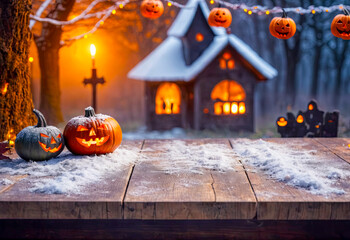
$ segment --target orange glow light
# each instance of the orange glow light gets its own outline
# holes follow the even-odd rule
[[[203,34],[199,33],[197,33],[196,36],[196,40],[197,42],[201,42],[205,39],[204,38]]]
[[[252,11],[248,11],[248,14],[251,15],[252,13]]]
[[[231,54],[229,52],[225,52],[223,55],[223,58],[227,60],[231,58]]]
[[[91,44],[90,47],[90,51],[92,58],[94,58],[96,54],[96,48],[94,44]]]
[[[119,8],[122,9],[124,7],[123,4],[119,4]]]
[[[181,91],[177,84],[173,83],[163,83],[158,87],[155,100],[156,104],[155,108],[156,114],[179,114],[180,112],[181,98]]]
[[[170,7],[173,5],[171,4],[173,3],[169,2],[166,4]]]
[[[4,95],[7,93],[9,83],[5,83],[1,90],[1,94]]]
[[[112,14],[115,15],[116,14],[116,10],[114,10],[116,9],[112,10]]]
[[[210,4],[214,4],[216,2],[214,0],[210,0]]]
[[[224,101],[244,101],[246,97],[246,95],[245,91],[242,86],[235,81],[231,80],[223,80],[214,87],[211,94],[211,99],[214,100],[218,99]]]
[[[266,15],[269,15],[270,13],[271,12],[267,10],[266,13]]]
[[[10,148],[14,147],[16,136],[15,132],[14,134],[14,129],[10,129],[7,134],[6,137],[6,138],[8,141],[9,147],[12,147]]]
[[[297,119],[296,119],[298,123],[303,123],[304,121],[304,119],[302,115],[298,115]]]
[[[308,108],[311,112],[314,108],[315,107],[311,104],[309,104]]]
[[[245,104],[246,103],[243,102],[239,103],[239,112],[240,114],[244,114],[246,111]]]
[[[208,114],[209,113],[209,109],[208,108],[204,108],[203,111],[204,114]]]
[[[29,57],[29,61],[31,64],[34,60],[34,58],[33,57]]]
[[[222,113],[222,107],[223,103],[222,102],[218,102],[214,104],[214,114],[219,115],[223,114]]]
[[[230,104],[231,103],[227,102],[223,104],[223,110],[224,114],[230,114],[231,110],[230,109]]]
[[[230,69],[234,69],[235,68],[235,64],[234,60],[229,60],[227,63],[227,67]]]
[[[238,112],[238,104],[236,103],[232,103],[231,109],[231,113],[233,114],[237,114]]]
[[[279,126],[283,127],[287,125],[288,123],[285,118],[281,117],[277,122],[278,126]]]

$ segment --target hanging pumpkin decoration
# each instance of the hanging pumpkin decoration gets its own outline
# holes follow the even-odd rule
[[[16,138],[15,143],[15,149],[18,155],[22,158],[26,160],[41,161],[50,159],[56,157],[63,151],[64,147],[64,142],[62,134],[58,128],[52,126],[48,126],[44,117],[39,111],[34,109],[33,111],[37,118],[38,122],[36,126],[30,126],[25,128],[19,132]]]
[[[85,116],[79,116],[72,119],[68,122],[64,130],[64,136],[67,147],[72,153],[80,155],[85,155],[112,153],[121,143],[122,139],[122,131],[117,121],[113,118],[109,116],[100,114],[95,115],[94,109],[91,107],[85,108]]]
[[[159,0],[143,0],[141,4],[140,9],[142,16],[143,16],[150,19],[156,19],[160,17],[163,13],[164,12],[164,8],[163,3]]]
[[[217,27],[223,27],[228,28],[231,24],[232,20],[232,16],[230,11],[226,8],[219,7],[217,8],[213,8],[210,13],[208,18],[208,22],[210,26]]]
[[[289,18],[286,13],[284,9],[283,8],[283,13],[282,17],[276,17],[271,20],[269,28],[271,35],[279,39],[288,39],[292,37],[293,37],[296,32],[296,25],[293,19]]]
[[[335,16],[331,24],[331,30],[332,34],[336,37],[341,38],[345,40],[350,40],[350,14],[348,10],[344,8],[344,10],[343,8],[344,14],[339,14]]]

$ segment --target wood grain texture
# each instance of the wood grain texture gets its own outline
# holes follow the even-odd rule
[[[35,177],[29,176],[23,181],[18,181],[9,189],[0,193],[0,219],[122,219],[122,200],[126,190],[126,184],[128,183],[130,175],[130,167],[126,167],[115,173],[113,177],[91,184],[84,189],[84,194],[73,194],[69,195],[57,194],[48,194],[32,193],[27,189],[31,187],[31,182],[35,180]],[[135,149],[135,151],[141,151],[142,141],[129,142],[124,141],[120,147],[121,148]]]
[[[135,167],[127,193],[124,204],[124,215],[125,219],[252,219],[255,215],[255,209],[256,201],[242,166],[237,165],[234,170],[222,172],[216,172],[204,169],[197,169],[203,173],[198,174],[187,171],[182,171],[174,173],[170,173],[165,169],[171,169],[172,159],[169,159],[167,146],[171,145],[171,140],[146,140],[142,154],[145,159],[141,160]],[[209,143],[219,144],[226,148],[230,148],[228,140],[186,140],[186,145],[197,145]],[[185,161],[191,161],[191,159],[185,159]],[[218,151],[214,149],[211,151]]]
[[[350,139],[342,138],[315,138],[314,140],[318,142],[324,146],[339,157],[344,160],[350,163]]]
[[[349,179],[341,179],[337,180],[337,185],[345,190],[345,194],[341,195],[334,194],[328,197],[320,195],[311,194],[305,190],[291,186],[281,182],[272,179],[254,167],[255,166],[244,166],[250,169],[247,173],[258,201],[257,214],[257,219],[264,220],[325,220],[334,219],[339,220],[350,219],[350,188]],[[322,164],[326,166],[330,166],[335,163],[340,164],[345,169],[350,170],[350,166],[345,162],[313,139],[290,139],[267,139],[265,141],[286,145],[292,149],[299,150],[315,150],[315,159],[321,161],[317,164]],[[256,140],[251,140],[253,147]],[[234,144],[235,140],[230,140]]]

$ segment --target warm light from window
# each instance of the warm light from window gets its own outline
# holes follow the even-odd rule
[[[315,107],[311,104],[309,104],[308,108],[311,112],[314,108]]]
[[[212,100],[216,100],[218,99],[222,101],[244,101],[246,97],[245,91],[242,86],[235,81],[231,80],[232,81],[227,80],[223,80],[215,86],[213,90],[212,89],[211,98]]]
[[[94,44],[91,44],[90,47],[90,52],[92,57],[94,58],[96,54],[96,48]]]
[[[181,98],[181,91],[179,87],[174,83],[163,83],[158,87],[156,95],[155,104],[156,102],[155,108],[156,114],[179,114],[180,112]]]
[[[214,115],[231,114],[246,114],[246,109],[245,102],[246,94],[242,86],[236,82],[232,80],[231,81],[227,80],[223,80],[214,87],[211,94],[211,99],[215,101],[214,106]]]
[[[243,102],[239,103],[239,112],[240,114],[244,114],[246,111],[245,104],[246,103]]]
[[[205,39],[204,38],[203,34],[199,33],[197,33],[196,36],[196,40],[197,42],[201,42]]]
[[[237,114],[238,112],[238,104],[236,103],[232,103],[231,109],[231,113],[233,114]]]
[[[231,54],[229,52],[225,52],[223,55],[223,58],[227,60],[231,58]]]
[[[235,67],[235,62],[233,60],[229,60],[227,63],[227,67],[230,69],[234,69]]]
[[[204,114],[208,114],[209,113],[209,109],[208,108],[204,108],[203,111]]]

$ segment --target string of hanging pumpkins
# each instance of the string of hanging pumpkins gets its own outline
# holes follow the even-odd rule
[[[296,32],[296,25],[293,19],[287,16],[287,12],[293,12],[299,14],[306,14],[327,13],[342,10],[345,14],[338,14],[333,20],[331,24],[331,31],[334,36],[346,40],[350,40],[350,13],[348,9],[350,6],[338,5],[328,7],[320,6],[317,7],[313,6],[308,7],[307,9],[299,7],[293,8],[288,8],[274,7],[271,9],[259,5],[250,7],[244,4],[234,4],[219,0],[216,2],[220,5],[212,9],[209,14],[208,21],[209,25],[215,27],[222,27],[227,28],[231,25],[232,17],[230,10],[226,7],[228,7],[234,10],[242,10],[250,15],[254,13],[261,15],[264,14],[268,15],[273,14],[282,13],[282,17],[274,17],[270,23],[269,28],[271,35],[279,39],[288,39],[294,36]],[[152,19],[157,19],[164,13],[164,7],[161,0],[143,0],[140,9],[142,16]],[[181,8],[187,7],[170,0],[165,0],[168,4],[170,6],[174,5]],[[211,0],[209,3],[214,4],[215,0]]]

